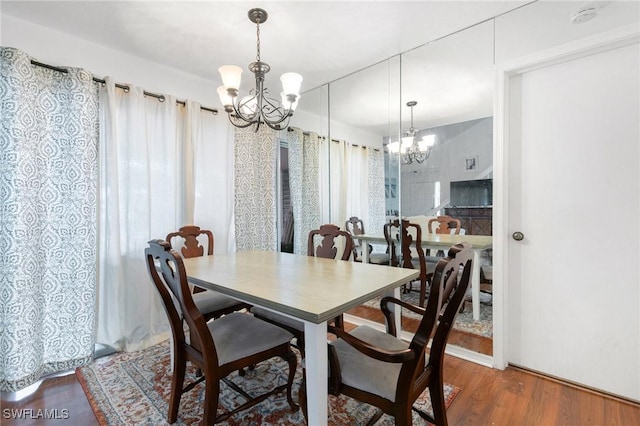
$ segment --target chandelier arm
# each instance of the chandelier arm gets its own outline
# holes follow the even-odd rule
[[[242,128],[246,128],[256,123],[258,121],[248,121],[238,117],[233,113],[229,113],[228,116],[229,120],[234,127]]]

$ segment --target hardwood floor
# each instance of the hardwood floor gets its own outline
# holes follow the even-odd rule
[[[502,371],[488,368],[447,355],[445,362],[444,380],[462,389],[447,412],[450,425],[516,425],[520,426],[585,425],[640,425],[640,405],[619,400],[545,378],[534,374],[510,367]],[[35,393],[18,402],[2,401],[2,425],[7,426],[47,425],[68,424],[93,426],[98,424],[81,386],[74,375],[46,379]],[[12,410],[29,409],[35,415],[39,409],[56,410],[59,414],[68,409],[68,419],[51,420],[43,419],[21,419],[11,418]]]

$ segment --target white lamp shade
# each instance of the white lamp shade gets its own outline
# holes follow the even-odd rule
[[[433,147],[435,143],[436,139],[436,135],[434,134],[430,134],[422,137],[422,139],[419,143],[419,148],[421,151],[425,151],[429,148]]]
[[[395,142],[390,142],[387,146],[388,149],[390,153],[394,153],[395,154],[400,152],[400,142],[398,141],[393,141]]]
[[[402,141],[401,147],[403,153],[410,149],[411,148],[413,144],[414,138],[413,136],[406,136],[401,139]]]
[[[281,102],[282,106],[286,109],[290,109],[293,111],[295,110],[297,106],[301,96],[299,95],[297,96],[295,101],[292,104],[287,98],[287,96],[284,91],[280,93],[281,97]]]
[[[232,65],[225,65],[218,68],[223,82],[224,87],[227,89],[232,89],[239,90],[241,80],[242,68],[238,66]]]
[[[225,87],[220,85],[217,89],[217,91],[218,95],[223,106],[232,105],[233,103],[232,97],[229,95]]]
[[[280,78],[282,83],[283,91],[285,94],[290,95],[288,94],[298,95],[300,90],[301,84],[303,77],[299,74],[291,72],[282,74]]]

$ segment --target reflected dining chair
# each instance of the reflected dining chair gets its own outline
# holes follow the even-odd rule
[[[417,269],[421,272],[417,279],[420,283],[419,295],[419,305],[423,307],[425,303],[427,283],[428,281],[426,259],[424,251],[421,244],[422,234],[422,227],[418,224],[409,222],[408,220],[395,220],[384,225],[384,233],[391,259],[390,264],[393,266],[398,266],[410,269]],[[411,285],[409,282],[407,290],[412,292]]]
[[[297,359],[290,346],[292,335],[281,328],[257,319],[246,313],[234,312],[207,323],[194,302],[182,259],[166,240],[151,240],[145,251],[147,270],[154,285],[160,295],[171,326],[174,353],[172,381],[168,412],[168,422],[173,423],[177,421],[181,396],[205,380],[203,424],[210,425],[224,421],[236,413],[248,409],[272,395],[286,390],[287,400],[293,412],[299,408],[292,398],[292,386],[297,365]],[[288,364],[288,375],[286,384],[279,385],[260,395],[250,395],[226,377],[231,373],[275,357],[283,358]],[[235,409],[218,414],[220,387],[221,380],[247,400]],[[187,361],[191,362],[204,373],[201,377],[183,388]],[[189,326],[190,338],[186,338],[183,326],[183,317]]]
[[[329,344],[329,364],[330,368],[329,391],[336,396],[342,394],[374,406],[380,409],[367,424],[372,425],[385,413],[393,417],[396,425],[403,426],[412,424],[412,410],[424,419],[438,426],[446,426],[447,422],[443,383],[443,365],[444,353],[450,331],[468,287],[471,273],[472,253],[469,244],[463,243],[451,247],[446,257],[438,262],[430,288],[430,296],[425,309],[391,297],[382,298],[381,309],[386,318],[387,332],[382,332],[365,325],[359,326],[350,332],[331,327],[329,331],[338,337]],[[422,316],[417,330],[409,344],[399,338],[389,304],[396,304]],[[412,406],[416,400],[428,387],[433,409],[433,417]],[[432,336],[432,341],[429,351],[427,346]]]
[[[441,234],[460,234],[461,228],[461,224],[460,220],[446,215],[443,215],[432,218],[428,221],[428,232],[432,233]]]
[[[318,229],[310,231],[308,235],[308,256],[312,256],[346,261],[350,259],[352,252],[353,244],[351,236],[348,232],[341,230],[338,226],[331,224],[324,224]],[[281,327],[293,334],[296,338],[296,345],[304,357],[304,323],[300,321],[278,314],[260,307],[254,307],[250,310],[256,317]],[[338,328],[343,328],[344,324],[342,315],[341,315],[332,320]],[[301,286],[306,283],[300,283]]]
[[[390,257],[388,253],[373,253],[373,247],[369,244],[365,245],[357,238],[360,235],[365,234],[364,224],[362,220],[356,216],[352,216],[345,223],[345,230],[351,234],[353,239],[353,260],[357,262],[362,262],[362,253],[363,245],[369,251],[369,263],[385,265],[389,264]]]
[[[194,225],[189,225],[181,227],[178,231],[167,234],[165,239],[173,248],[182,245],[180,252],[183,258],[199,257],[204,255],[205,249],[199,238],[206,238],[207,255],[213,255],[214,249],[214,237],[211,231],[207,230],[203,230],[199,227]],[[251,305],[215,291],[202,289],[198,287],[193,287],[193,301],[207,321],[211,319],[219,317],[226,314],[244,309],[250,309]]]

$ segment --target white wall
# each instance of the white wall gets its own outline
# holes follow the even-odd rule
[[[217,109],[223,113],[217,97],[215,83],[178,70],[155,63],[93,43],[38,25],[4,14],[1,17],[0,46],[19,48],[38,61],[51,65],[63,67],[67,66],[83,68],[93,73],[96,77],[113,76],[118,83],[129,84],[141,87],[149,92],[175,95],[179,100],[190,99],[195,100],[204,106]],[[219,114],[220,118],[226,119],[223,114]]]
[[[493,122],[492,117],[480,119],[438,127],[419,133],[432,133],[437,135],[437,142],[429,159],[421,164],[415,163],[401,166],[401,180],[402,216],[426,215],[430,216],[434,207],[433,197],[434,183],[439,180],[441,189],[441,202],[445,202],[449,197],[449,185],[450,181],[471,180],[491,177],[493,158]],[[470,172],[465,170],[465,158],[477,157],[477,170]]]

